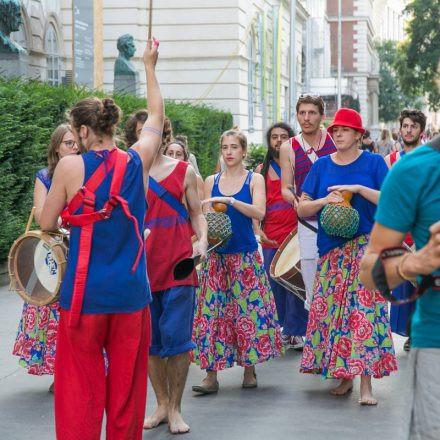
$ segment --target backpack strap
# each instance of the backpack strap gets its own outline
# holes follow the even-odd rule
[[[179,216],[183,218],[187,221],[189,220],[189,215],[188,211],[184,205],[165,188],[156,180],[153,177],[149,176],[149,188],[162,200],[166,203],[177,212]]]
[[[69,326],[74,327],[78,325],[82,307],[88,271],[93,234],[94,223],[111,217],[114,208],[120,204],[124,213],[133,223],[138,240],[140,244],[135,262],[132,269],[134,273],[142,254],[144,244],[139,232],[137,219],[131,214],[127,201],[120,196],[120,192],[127,165],[127,153],[117,148],[115,153],[111,157],[110,168],[103,163],[99,166],[81,189],[75,196],[62,214],[63,222],[68,225],[81,227],[78,259],[73,290],[70,313]],[[95,193],[109,171],[114,168],[108,200],[100,211],[95,211],[96,198]],[[77,215],[73,214],[83,205],[83,213]]]

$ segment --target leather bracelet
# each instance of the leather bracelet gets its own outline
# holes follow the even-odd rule
[[[381,251],[372,269],[371,274],[376,287],[382,295],[384,297],[388,300],[392,302],[398,301],[391,293],[391,289],[389,288],[385,270],[383,265],[383,261],[389,258],[400,256],[407,252],[402,246],[395,246],[397,247],[386,248]]]
[[[412,253],[405,253],[398,263],[396,267],[396,272],[399,277],[405,281],[414,282],[416,281],[416,277],[413,277],[411,278],[407,276],[403,273],[403,265],[405,261],[411,254]]]

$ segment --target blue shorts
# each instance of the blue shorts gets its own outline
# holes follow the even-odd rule
[[[152,328],[152,342],[149,353],[150,355],[157,356],[164,358],[187,352],[195,348],[195,344],[192,341],[192,332],[195,302],[195,287],[191,286],[177,286],[162,291],[152,292],[153,299],[150,305]]]

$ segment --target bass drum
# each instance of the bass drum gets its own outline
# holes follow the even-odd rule
[[[35,230],[26,233],[19,237],[13,244],[10,250],[8,258],[8,268],[11,284],[11,288],[15,290],[23,299],[27,303],[38,306],[50,304],[58,300],[60,286],[64,275],[68,249],[68,240],[66,235],[62,233],[51,233]]]
[[[270,268],[270,275],[272,279],[304,301],[306,300],[306,294],[304,282],[301,274],[300,257],[300,249],[297,231],[295,228],[286,238],[276,253],[272,261]]]

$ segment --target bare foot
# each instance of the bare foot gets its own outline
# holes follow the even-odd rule
[[[179,411],[175,410],[170,410],[168,413],[168,423],[170,431],[173,434],[182,434],[187,433],[190,431],[190,427],[184,421]]]
[[[168,410],[166,406],[160,405],[159,405],[153,413],[153,414],[145,419],[144,422],[143,428],[146,429],[152,429],[163,423],[167,422],[168,420]]]
[[[377,405],[378,401],[374,398],[372,392],[371,377],[369,376],[361,376],[360,395],[359,403],[362,405],[371,406]]]
[[[346,394],[352,390],[353,386],[353,380],[351,379],[342,379],[341,383],[335,388],[330,391],[330,394],[334,396],[342,396]]]

